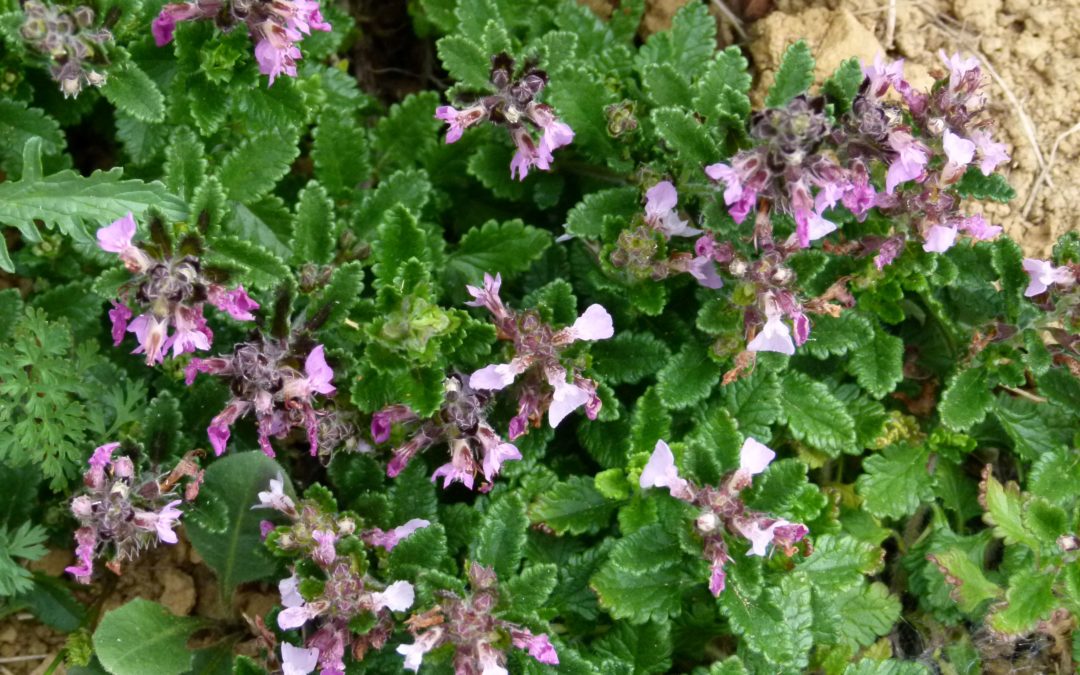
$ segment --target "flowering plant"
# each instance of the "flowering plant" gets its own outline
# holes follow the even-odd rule
[[[986,202],[1010,200],[1010,152],[997,130],[980,61],[943,52],[928,88],[910,82],[900,61],[850,59],[819,83],[807,44],[790,44],[769,86],[755,87],[739,48],[720,49],[708,2],[684,2],[669,30],[638,40],[644,0],[623,1],[607,21],[572,0],[418,0],[401,19],[438,60],[407,93],[375,87],[364,16],[348,3],[272,0],[63,6],[32,0],[0,13],[0,219],[7,235],[0,249],[0,486],[0,617],[23,609],[69,637],[55,663],[113,675],[203,672],[342,675],[346,673],[882,673],[973,672],[1004,649],[1040,642],[1066,662],[1079,614],[1080,236],[1071,232],[1039,258],[1003,234]],[[151,598],[122,597],[118,580],[178,558],[214,584],[200,590],[194,616],[176,616]],[[25,563],[45,556],[47,545],[74,551],[60,579]],[[70,167],[111,166],[86,176]]]

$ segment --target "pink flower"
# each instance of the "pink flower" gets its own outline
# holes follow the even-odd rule
[[[373,611],[377,612],[384,607],[396,612],[407,611],[412,605],[415,598],[414,587],[407,581],[398,581],[393,583],[382,592],[371,593]]]
[[[790,356],[794,354],[795,348],[789,328],[782,321],[783,313],[770,293],[765,296],[765,311],[767,319],[761,330],[747,346],[748,351],[768,351],[786,354]]]
[[[990,175],[998,165],[1007,162],[1010,158],[1003,143],[994,142],[987,131],[980,129],[974,129],[969,134],[970,138],[975,143],[980,161],[980,170],[985,175]]]
[[[305,601],[299,591],[299,580],[294,574],[279,581],[278,585],[283,607],[287,608],[298,607],[304,605]]]
[[[439,644],[442,638],[442,630],[436,627],[426,631],[417,637],[414,643],[410,645],[403,644],[396,647],[396,652],[404,656],[403,668],[416,672],[419,670],[423,656]]]
[[[554,389],[552,401],[548,409],[548,420],[551,428],[556,428],[566,416],[578,408],[588,403],[592,397],[589,391],[566,381],[566,371],[560,368],[554,369],[547,371],[547,381]]]
[[[283,475],[279,471],[277,479],[269,479],[269,491],[260,491],[257,495],[260,503],[251,507],[252,509],[265,508],[271,508],[286,514],[291,513],[295,511],[295,505],[289,496],[283,492],[284,482]]]
[[[739,531],[751,544],[751,548],[747,553],[748,556],[763,556],[766,554],[768,545],[773,542],[774,531],[779,525],[787,521],[777,520],[771,524],[763,527],[760,521],[754,521],[744,524],[737,525]]]
[[[692,497],[689,483],[679,476],[673,453],[668,445],[662,440],[658,440],[650,457],[639,478],[639,486],[643,489],[655,487],[666,487],[673,496],[688,502]]]
[[[490,390],[500,390],[512,384],[518,375],[524,372],[529,364],[525,359],[515,358],[508,364],[491,364],[474,372],[470,377],[469,384],[473,389]]]
[[[850,184],[848,189],[844,192],[841,198],[843,205],[851,211],[855,216],[861,220],[867,212],[875,203],[876,192],[867,179],[854,181]]]
[[[928,252],[943,253],[954,245],[957,234],[957,228],[939,225],[935,225],[930,228],[925,238],[923,249]]]
[[[385,532],[378,528],[375,528],[364,536],[365,541],[374,546],[378,546],[390,551],[399,543],[417,530],[424,528],[430,525],[429,521],[424,519],[414,518],[399,526],[389,531]]]
[[[526,114],[542,131],[540,143],[540,150],[548,156],[559,148],[570,144],[574,137],[574,133],[570,126],[559,120],[551,107],[545,104],[539,104],[534,101],[529,103],[526,109]]]
[[[95,448],[88,463],[92,471],[103,472],[106,467],[111,463],[111,457],[116,448],[120,446],[120,442],[111,442]]]
[[[71,505],[71,513],[77,518],[82,519],[89,518],[93,512],[93,501],[88,495],[81,495],[73,498]]]
[[[939,50],[939,57],[949,69],[950,73],[949,88],[954,89],[958,86],[966,74],[971,71],[979,68],[979,60],[975,57],[962,58],[958,52],[948,57],[943,50]]]
[[[570,341],[582,340],[593,341],[611,338],[614,332],[612,318],[605,308],[598,304],[593,304],[586,309],[569,329]]]
[[[890,85],[899,90],[898,83],[903,82],[903,59],[899,59],[890,63],[886,63],[882,53],[878,52],[875,56],[873,64],[869,66],[863,65],[863,75],[870,80],[869,91],[874,97],[879,98],[884,96]]]
[[[308,355],[305,362],[305,369],[308,387],[313,391],[328,396],[335,394],[337,389],[332,386],[331,382],[334,375],[333,371],[326,362],[323,345],[318,345]]]
[[[755,439],[747,436],[740,450],[740,470],[752,476],[762,473],[775,457],[775,452]]]
[[[217,456],[219,456],[225,452],[227,442],[231,435],[231,431],[228,425],[222,424],[212,424],[208,428],[208,436]]]
[[[484,449],[484,454],[482,462],[484,476],[486,480],[490,482],[500,473],[502,464],[506,461],[522,460],[522,456],[519,450],[513,444],[500,442],[487,444]]]
[[[154,316],[149,314],[142,314],[130,322],[127,328],[127,332],[134,332],[140,345],[131,353],[138,354],[145,353],[147,366],[163,363],[167,337],[166,334],[168,326],[167,322],[159,320]]]
[[[287,642],[281,642],[281,662],[283,675],[307,675],[314,670],[318,662],[319,650],[314,648],[308,649],[297,647]]]
[[[796,211],[795,215],[796,225],[796,235],[801,248],[807,248],[810,242],[821,238],[838,229],[836,224],[823,218],[820,214],[814,211]]]
[[[946,129],[943,136],[943,148],[949,161],[942,173],[948,178],[960,173],[974,158],[976,147],[975,143],[961,137]]]
[[[550,170],[550,164],[553,159],[550,151],[542,144],[538,146],[529,134],[528,130],[523,127],[517,127],[511,130],[511,137],[517,147],[517,151],[511,161],[510,168],[512,179],[516,175],[518,180],[524,180],[528,174],[530,167],[535,167],[545,171]]]
[[[115,221],[108,226],[98,229],[96,234],[99,247],[106,252],[121,253],[132,246],[132,240],[137,230],[137,226],[132,213],[128,212],[125,216]]]
[[[234,319],[246,321],[251,321],[256,318],[250,311],[259,309],[260,305],[249,296],[242,285],[231,291],[226,291],[218,286],[211,286],[209,292],[209,299],[219,310],[227,312]]]
[[[514,647],[525,650],[538,662],[551,665],[559,665],[557,653],[549,638],[546,634],[534,635],[528,630],[512,631],[512,643]]]
[[[702,256],[695,256],[690,262],[687,272],[695,278],[700,285],[706,288],[717,289],[723,287],[723,278],[716,272],[712,257]]]
[[[112,300],[113,309],[109,310],[108,315],[112,324],[111,334],[114,342],[114,346],[119,346],[123,340],[129,321],[132,317],[132,311],[124,304]]]
[[[299,40],[301,36],[291,31],[287,32],[279,26],[272,24],[267,30],[280,35],[276,39],[264,38],[257,43],[254,52],[261,73],[269,76],[269,86],[271,86],[276,78],[283,74],[296,77],[296,60],[302,57],[300,50],[293,44],[293,40]]]
[[[175,331],[173,335],[169,337],[163,347],[163,351],[167,351],[171,346],[174,358],[186,353],[210,349],[212,335],[202,314],[201,306],[190,308],[183,306],[179,306],[174,316]]]
[[[1028,297],[1039,295],[1046,291],[1049,286],[1056,284],[1066,286],[1072,285],[1075,281],[1074,275],[1068,267],[1054,267],[1050,262],[1037,259],[1025,258],[1022,264],[1023,268],[1029,275],[1030,281],[1024,295]]]
[[[725,559],[711,562],[710,570],[709,590],[714,597],[718,597],[722,593],[726,586],[726,574],[724,568]]]
[[[647,223],[663,232],[667,237],[682,236],[693,236],[703,231],[688,226],[688,221],[680,219],[675,209],[678,197],[674,185],[668,181],[660,181],[646,192],[645,219]]]
[[[878,270],[883,270],[884,267],[892,263],[896,257],[903,249],[903,240],[899,238],[895,237],[886,240],[881,244],[877,254],[874,258],[874,264]]]
[[[182,512],[175,508],[182,500],[175,500],[165,505],[160,512],[136,511],[134,517],[134,522],[136,526],[146,530],[155,530],[159,541],[164,543],[173,544],[177,543],[178,539],[173,529],[178,519],[182,516]]]
[[[897,130],[890,133],[888,140],[890,147],[898,153],[898,157],[889,165],[886,177],[886,192],[892,195],[897,185],[910,180],[920,180],[924,174],[924,170],[928,160],[926,149],[907,132]]]
[[[66,572],[73,575],[79,583],[89,584],[93,571],[93,557],[96,544],[96,534],[94,529],[90,527],[82,527],[75,531],[76,547],[75,554],[80,564],[65,568]]]
[[[335,544],[337,537],[333,532],[317,530],[312,530],[312,538],[317,545],[312,555],[313,559],[324,567],[329,566],[336,558],[336,553]]]
[[[452,442],[451,461],[437,468],[433,473],[431,479],[435,483],[440,476],[444,478],[443,489],[447,488],[452,482],[460,482],[471,491],[474,485],[475,464],[467,443],[459,439],[459,440]]]
[[[974,239],[979,240],[988,240],[994,238],[1002,232],[1003,227],[989,225],[981,215],[977,214],[963,219],[959,225],[960,230],[965,232]]]

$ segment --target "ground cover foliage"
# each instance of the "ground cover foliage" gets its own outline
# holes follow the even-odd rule
[[[668,31],[637,39],[643,0],[622,2],[607,22],[571,0],[421,0],[408,4],[415,34],[434,43],[448,88],[417,91],[392,104],[361,90],[345,56],[359,36],[347,7],[298,0],[174,3],[104,0],[88,6],[0,0],[0,221],[4,226],[0,304],[0,615],[26,611],[70,637],[60,657],[72,673],[613,673],[969,673],[1037,651],[1046,669],[1071,669],[1080,586],[1077,497],[1080,492],[1080,235],[1067,233],[1048,260],[1032,260],[980,214],[982,202],[1011,199],[978,61],[945,53],[932,90],[915,91],[897,63],[848,61],[818,87],[808,45],[792,44],[761,105],[752,104],[747,61],[736,47],[720,50],[706,3],[687,3]],[[138,566],[145,551],[184,536],[215,575],[226,607],[240,585],[276,587],[280,602],[265,617],[177,617],[145,598],[102,613],[110,577]],[[76,558],[61,580],[26,568],[52,548],[73,548]]]

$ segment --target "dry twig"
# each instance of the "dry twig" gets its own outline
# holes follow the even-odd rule
[[[746,40],[748,36],[740,18],[729,8],[723,0],[711,0],[712,6],[724,17],[725,17],[742,40]]]
[[[1022,212],[1022,217],[1026,220],[1040,191],[1043,182],[1045,181],[1052,187],[1052,183],[1050,180],[1051,172],[1056,160],[1056,156],[1059,146],[1067,137],[1076,132],[1080,131],[1080,121],[1074,126],[1057,136],[1052,145],[1048,160],[1042,170],[1036,178],[1030,189],[1028,197]]]
[[[885,36],[885,51],[892,51],[894,45],[896,18],[897,0],[889,0],[887,8]]]

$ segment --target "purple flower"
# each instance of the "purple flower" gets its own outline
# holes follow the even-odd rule
[[[401,541],[417,530],[424,528],[431,524],[428,520],[418,518],[414,518],[399,526],[389,531],[385,532],[378,528],[376,528],[364,534],[364,540],[372,546],[379,546],[390,552]]]
[[[863,65],[863,75],[870,80],[869,91],[874,97],[879,98],[883,97],[891,84],[898,92],[901,88],[898,84],[904,82],[903,73],[903,58],[886,64],[882,52],[878,52],[875,56],[873,64],[869,66]]]
[[[73,498],[71,505],[71,511],[74,516],[79,519],[89,518],[93,512],[93,501],[88,495],[81,495]]]
[[[718,163],[705,167],[706,174],[713,180],[722,181],[727,185],[724,194],[725,203],[729,208],[729,212],[737,224],[741,224],[745,219],[747,215],[756,202],[757,195],[756,190],[744,186],[742,177],[737,170],[724,163]]]
[[[80,564],[65,568],[66,572],[73,575],[79,583],[89,584],[93,571],[93,561],[94,551],[97,543],[95,529],[88,527],[82,527],[75,531],[76,547],[75,555]]]
[[[296,60],[302,57],[300,50],[293,42],[301,39],[300,34],[294,31],[290,31],[278,25],[267,22],[271,24],[265,29],[267,35],[257,43],[254,52],[261,73],[269,76],[268,86],[272,86],[275,79],[282,74],[297,77]]]
[[[231,431],[228,425],[224,424],[216,424],[212,423],[208,428],[208,436],[217,456],[219,456],[225,452],[227,442],[231,435]]]
[[[432,482],[436,482],[439,477],[444,477],[443,489],[447,488],[452,482],[460,482],[471,491],[474,485],[475,463],[467,443],[459,439],[451,442],[451,462],[438,467],[433,473],[431,477]]]
[[[280,580],[278,586],[282,604],[284,608],[299,607],[305,603],[304,599],[299,591],[299,580],[294,574],[289,577]]]
[[[550,164],[553,159],[550,151],[542,144],[538,147],[525,127],[517,127],[511,130],[511,137],[515,144],[517,150],[510,163],[511,178],[517,176],[518,180],[524,180],[528,174],[530,167],[535,167],[545,171],[550,170]]]
[[[259,524],[260,534],[261,539],[265,541],[269,534],[275,530],[276,526],[272,521],[266,520],[261,520]]]
[[[174,334],[168,338],[163,346],[162,351],[167,351],[171,346],[174,358],[186,353],[190,353],[196,350],[208,350],[211,345],[212,334],[208,328],[200,306],[193,308],[179,306],[174,316]]]
[[[861,180],[856,180],[852,182],[844,192],[841,198],[843,205],[851,211],[861,221],[865,216],[868,211],[875,203],[876,193],[869,181],[864,175]]]
[[[765,305],[766,321],[760,332],[748,343],[747,349],[754,352],[761,351],[768,351],[786,354],[790,356],[794,354],[795,348],[789,328],[782,321],[783,313],[770,293],[765,296]]]
[[[795,230],[800,248],[807,248],[810,242],[815,241],[838,229],[836,224],[823,218],[820,214],[814,211],[796,211],[795,216],[797,226]]]
[[[132,312],[126,305],[112,300],[113,309],[109,310],[108,315],[112,324],[111,334],[114,342],[114,346],[118,346],[122,343],[124,335],[128,327],[128,323],[132,317]]]
[[[181,511],[175,507],[182,502],[179,500],[175,500],[166,504],[157,515],[155,527],[159,541],[166,543],[173,544],[177,543],[178,539],[173,529],[178,519],[183,515]]]
[[[976,146],[978,155],[980,159],[980,170],[985,175],[990,175],[998,165],[1007,162],[1010,158],[1003,143],[994,142],[987,131],[980,129],[970,130],[969,136]]]
[[[295,505],[289,496],[285,494],[283,490],[284,484],[283,474],[279,472],[277,479],[270,479],[269,484],[269,491],[261,491],[257,494],[260,503],[251,507],[252,509],[265,508],[271,508],[286,514],[290,514],[295,512]]]
[[[407,581],[398,581],[393,583],[382,592],[371,593],[373,611],[378,611],[384,607],[393,611],[399,612],[408,610],[414,602],[415,594],[413,586]]]
[[[1044,293],[1050,286],[1055,284],[1067,286],[1072,285],[1075,281],[1074,275],[1068,267],[1054,267],[1050,262],[1037,259],[1025,258],[1022,264],[1023,268],[1028,274],[1031,279],[1024,295],[1029,298]]]
[[[490,482],[500,473],[502,464],[506,461],[522,460],[522,456],[519,450],[512,443],[505,443],[496,437],[494,442],[489,443],[485,445],[482,463],[483,472],[486,480]]]
[[[785,522],[778,520],[770,525],[764,526],[758,521],[752,521],[743,525],[739,529],[740,533],[750,542],[751,547],[747,554],[749,556],[765,556],[766,554],[768,545],[773,542],[774,531],[779,524]]]
[[[716,289],[723,287],[723,278],[716,272],[712,257],[698,255],[690,260],[687,272],[696,279],[700,285],[706,288]]]
[[[891,148],[898,153],[898,157],[889,166],[886,177],[886,192],[891,195],[899,184],[911,180],[920,180],[924,173],[925,167],[928,161],[928,154],[923,146],[915,140],[912,135],[904,131],[896,130],[889,134],[888,141]]]
[[[441,106],[436,109],[435,117],[450,124],[446,136],[446,144],[453,144],[462,137],[464,129],[483,119],[485,113],[482,106],[476,106],[460,111],[451,106]]]
[[[514,647],[525,650],[538,662],[551,665],[558,665],[559,661],[557,653],[549,638],[546,634],[534,635],[528,630],[512,631],[512,643]]]
[[[678,197],[674,185],[668,181],[660,181],[646,192],[645,219],[647,223],[664,233],[666,237],[685,236],[695,236],[703,231],[688,226],[688,221],[680,219],[678,213],[675,209]]]
[[[598,304],[593,304],[586,309],[569,329],[571,342],[578,340],[594,341],[611,338],[614,332],[612,318],[605,308]]]
[[[955,176],[963,172],[963,170],[974,158],[976,147],[975,143],[961,137],[946,129],[943,136],[943,148],[948,159],[947,165],[943,168],[942,172],[944,180],[950,180]]]
[[[928,252],[943,253],[954,245],[957,234],[957,228],[939,225],[933,225],[928,232],[925,238],[923,249]]]
[[[402,405],[391,405],[378,412],[373,415],[371,425],[371,434],[375,443],[382,443],[389,440],[392,430],[394,424],[403,421],[415,418],[415,414],[406,406]]]
[[[747,436],[740,450],[740,470],[752,476],[762,473],[775,457],[776,453],[766,446],[755,439]]]
[[[903,249],[903,240],[897,237],[893,237],[884,241],[879,248],[877,254],[874,258],[874,264],[878,270],[883,270],[884,267],[892,263],[896,257]]]
[[[259,309],[260,305],[247,294],[242,285],[232,291],[226,291],[221,287],[214,285],[209,288],[209,301],[220,310],[226,312],[234,319],[246,321],[251,321],[256,318],[250,311]]]
[[[91,457],[88,462],[92,472],[103,474],[105,469],[111,462],[111,458],[114,451],[120,446],[120,442],[111,442],[98,447],[94,450]]]
[[[543,131],[540,142],[541,150],[550,156],[554,151],[571,143],[574,137],[574,133],[570,126],[561,121],[556,117],[552,108],[545,104],[539,104],[533,101],[526,108],[526,114]]]
[[[948,57],[944,51],[939,49],[939,57],[950,71],[949,89],[954,89],[958,86],[966,74],[971,71],[979,69],[979,60],[975,57],[962,58],[958,52]]]
[[[283,675],[307,675],[314,670],[318,662],[319,650],[314,648],[308,649],[297,647],[284,641],[281,645],[281,662]]]
[[[106,252],[121,253],[132,246],[132,240],[137,230],[137,226],[132,213],[128,212],[125,216],[115,221],[108,226],[98,229],[96,235],[99,247]]]
[[[396,647],[396,652],[404,656],[404,662],[403,667],[414,672],[418,671],[422,662],[423,656],[436,646],[442,640],[442,631],[437,628],[428,630],[417,636],[415,642],[410,645],[403,644]]]
[[[688,502],[692,497],[689,483],[679,476],[673,453],[668,445],[662,440],[658,440],[650,457],[639,478],[639,486],[643,489],[655,487],[666,487],[673,496]]]
[[[526,370],[529,364],[525,359],[515,358],[508,364],[491,364],[474,372],[470,377],[469,386],[475,389],[488,390],[500,390],[512,384],[518,375]]]

